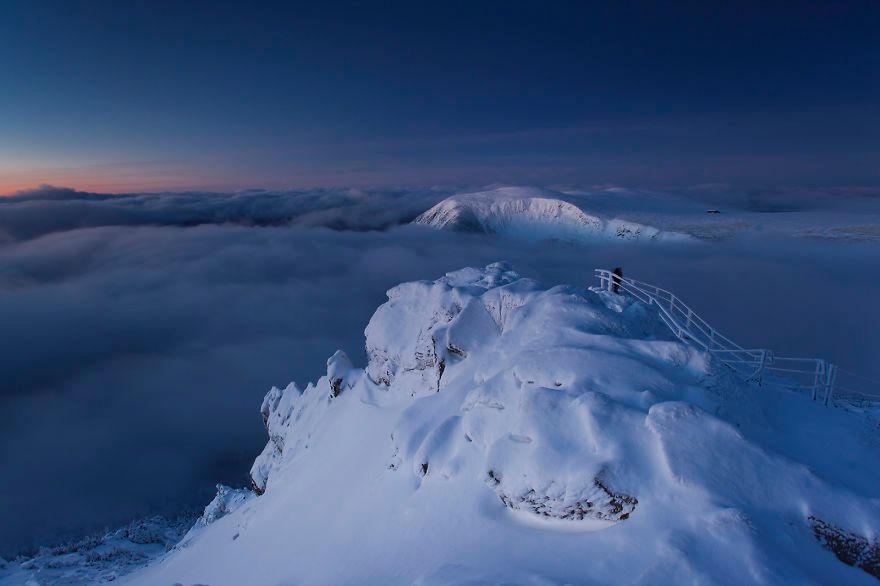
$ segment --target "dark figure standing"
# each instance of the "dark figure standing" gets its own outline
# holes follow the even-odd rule
[[[619,289],[621,281],[623,274],[621,267],[616,267],[612,271],[613,275],[611,279],[611,285],[610,289],[612,293],[619,293]]]

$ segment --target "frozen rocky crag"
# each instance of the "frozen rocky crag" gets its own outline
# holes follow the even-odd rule
[[[417,217],[413,222],[440,229],[494,234],[526,240],[557,240],[577,242],[589,242],[599,240],[649,241],[660,240],[687,241],[690,237],[684,234],[666,231],[618,217],[589,212],[581,205],[590,202],[584,198],[547,189],[524,187],[505,187],[487,191],[455,195],[445,199]]]
[[[709,356],[672,339],[651,308],[611,293],[572,286],[545,287],[496,264],[452,272],[437,280],[406,283],[393,288],[366,328],[367,367],[358,369],[341,351],[328,360],[328,375],[303,388],[271,389],[260,409],[270,440],[251,470],[256,496],[240,498],[210,525],[194,528],[179,547],[125,581],[137,584],[585,584],[877,584],[870,565],[880,526],[878,430],[868,419],[791,395],[744,384]]]
[[[195,524],[194,529],[208,525],[214,522],[228,514],[233,512],[244,504],[255,495],[255,491],[244,489],[237,489],[221,484],[217,484],[217,492],[214,498],[206,507],[202,515]]]
[[[11,561],[0,560],[0,585],[14,586],[104,584],[112,582],[165,553],[178,543],[193,524],[193,517],[185,515],[172,519],[159,516],[137,520],[121,528],[51,547],[43,547],[31,555],[23,555]]]
[[[20,556],[11,562],[0,559],[0,586],[52,586],[111,583],[156,559],[174,548],[185,547],[188,540],[203,528],[235,510],[255,496],[253,490],[232,488],[218,483],[216,496],[207,506],[201,516],[183,514],[173,518],[157,516],[136,520],[121,528],[97,534],[51,547],[42,547],[34,554]]]

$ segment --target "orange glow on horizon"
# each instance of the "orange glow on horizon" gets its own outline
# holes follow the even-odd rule
[[[24,190],[34,189],[44,185],[70,188],[80,191],[99,193],[127,193],[161,191],[212,190],[227,190],[248,187],[229,180],[221,174],[214,174],[194,171],[180,164],[168,163],[134,163],[125,164],[90,165],[81,167],[31,169],[8,171],[0,170],[0,196],[8,196]]]
[[[10,180],[0,177],[0,197],[15,195],[20,192],[35,189],[47,185],[73,189],[77,191],[97,193],[132,193],[157,191],[192,190],[205,189],[202,185],[171,179],[153,178],[136,181],[127,180],[123,181],[110,178],[97,178],[72,180],[65,178],[56,178],[39,175],[32,179]],[[216,189],[223,189],[219,185]]]

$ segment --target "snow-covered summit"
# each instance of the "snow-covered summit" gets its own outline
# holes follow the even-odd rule
[[[427,225],[439,229],[495,234],[527,240],[544,240],[549,239],[580,242],[599,239],[626,240],[689,239],[685,235],[661,230],[655,227],[615,217],[586,211],[581,206],[583,198],[547,189],[528,187],[505,187],[486,191],[454,195],[438,203],[415,219],[414,223]]]
[[[256,497],[221,494],[185,540],[162,560],[130,578],[133,584],[211,583],[223,584],[875,584],[880,528],[880,440],[876,427],[855,415],[742,383],[710,356],[673,339],[651,308],[615,294],[572,286],[545,287],[498,263],[482,269],[466,268],[436,280],[405,283],[390,290],[366,329],[367,365],[360,369],[341,351],[328,360],[328,375],[302,389],[294,384],[270,391],[260,408],[270,439],[251,471]]]

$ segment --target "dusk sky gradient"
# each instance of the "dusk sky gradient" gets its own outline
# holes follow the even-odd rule
[[[875,186],[880,184],[880,4],[873,2],[730,3],[720,10],[716,3],[565,2],[323,3],[10,0],[0,6],[0,195],[46,183],[103,192],[383,185],[484,184],[492,182],[667,187],[712,183],[781,186]]]

